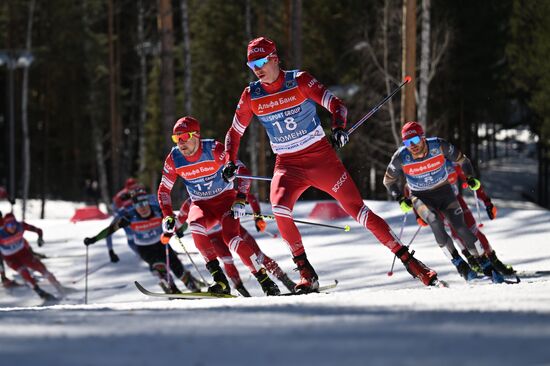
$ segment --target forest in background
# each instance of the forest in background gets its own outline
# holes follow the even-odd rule
[[[0,185],[9,186],[10,96],[13,97],[15,125],[15,197],[84,200],[86,182],[98,181],[102,200],[107,202],[129,176],[137,177],[154,191],[159,182],[163,161],[171,146],[170,135],[174,121],[184,115],[193,115],[202,122],[202,136],[223,141],[242,90],[254,76],[245,65],[247,41],[261,35],[274,39],[285,69],[306,69],[345,101],[351,126],[403,80],[404,0],[339,1],[319,0],[159,0],[155,1],[133,0],[7,0],[0,3],[0,53],[32,52],[33,60],[31,66],[11,69],[0,65],[0,102],[0,131],[3,137],[0,164]],[[550,105],[550,3],[546,1],[495,0],[480,1],[468,0],[446,1],[417,0],[416,5],[416,68],[415,77],[417,120],[427,127],[428,134],[444,137],[463,149],[477,167],[481,159],[497,158],[495,132],[526,124],[538,139],[539,179],[538,203],[549,208]],[[396,132],[403,121],[401,95],[396,96],[351,136],[351,143],[339,153],[366,199],[385,199],[387,195],[381,181],[386,165],[399,143]],[[252,122],[241,145],[240,158],[252,168],[254,174],[270,175],[274,160],[263,130]],[[308,190],[303,198],[326,198],[318,191]],[[330,115],[318,108],[328,133]],[[265,199],[265,184],[256,188]],[[14,77],[10,95],[9,73]],[[482,125],[490,131],[480,136]]]

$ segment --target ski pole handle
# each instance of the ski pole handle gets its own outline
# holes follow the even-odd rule
[[[316,226],[326,227],[336,229],[343,230],[348,233],[351,229],[349,225],[345,225],[344,227],[326,224],[312,222],[293,219],[294,223],[299,223],[311,225]],[[269,215],[258,214],[250,213],[246,213],[246,215],[255,217],[259,217],[265,219],[275,219],[275,216]]]
[[[390,99],[398,92],[402,89],[404,85],[408,84],[411,80],[411,76],[406,76],[402,83],[380,102],[364,116],[350,128],[347,130],[348,136],[352,133],[359,127],[369,118],[375,113]]]

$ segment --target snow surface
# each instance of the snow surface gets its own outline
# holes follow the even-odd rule
[[[108,224],[110,220],[69,223],[76,204],[56,202],[48,204],[46,220],[37,220],[38,204],[31,205],[27,221],[44,229],[45,246],[38,249],[34,232],[25,234],[36,251],[48,255],[81,255],[77,257],[44,259],[45,263],[64,285],[78,289],[56,306],[41,306],[41,300],[27,287],[0,290],[0,365],[176,365],[510,365],[550,365],[550,277],[524,278],[519,285],[469,284],[462,280],[436,244],[429,229],[423,227],[412,245],[418,258],[439,272],[440,278],[449,282],[451,288],[427,288],[411,277],[397,260],[394,276],[387,276],[393,257],[372,235],[350,219],[330,222],[336,225],[351,225],[351,232],[300,225],[309,258],[325,285],[338,278],[340,285],[328,294],[265,298],[254,278],[239,264],[242,277],[253,298],[201,300],[160,300],[146,297],[134,288],[133,281],[137,280],[152,290],[160,290],[147,268],[127,247],[122,230],[114,236],[115,250],[122,260],[118,263],[106,265],[89,276],[88,304],[84,304],[84,280],[73,283],[84,275],[85,265],[83,238],[95,234]],[[496,221],[489,222],[483,211],[484,231],[503,261],[512,264],[519,271],[550,270],[550,212],[533,206],[521,208],[502,205]],[[288,250],[281,240],[255,233],[252,221],[243,223],[257,239],[264,252],[271,256],[296,280]],[[398,206],[391,202],[365,201],[372,209],[387,220],[398,234],[402,218]],[[104,241],[89,247],[90,271],[109,261]],[[295,217],[305,221],[315,202],[301,202],[296,206]],[[407,243],[417,229],[413,217],[408,217],[403,238]],[[209,279],[200,255],[192,254],[203,275]],[[195,252],[190,236],[183,239],[189,250]],[[1,203],[0,210],[9,211],[9,204]],[[42,280],[44,290],[55,291]],[[8,270],[8,276],[18,278],[14,271]],[[269,223],[268,230],[276,231],[274,223]],[[182,255],[181,260],[188,266],[190,261]]]

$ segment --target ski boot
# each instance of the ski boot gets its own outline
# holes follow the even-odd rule
[[[264,293],[268,296],[276,296],[280,295],[280,291],[278,287],[269,277],[266,272],[265,268],[261,268],[255,275],[255,276],[260,284]]]
[[[250,293],[248,291],[244,286],[242,282],[240,282],[235,284],[235,289],[244,297],[251,297]]]
[[[410,254],[408,251],[408,247],[402,246],[395,254],[402,262],[406,269],[414,278],[418,278],[424,285],[429,286],[434,285],[437,281],[437,273],[429,268],[424,264],[420,261],[413,257],[414,253],[414,249]]]
[[[457,257],[452,259],[452,264],[456,267],[458,272],[466,281],[470,281],[478,277],[477,273],[464,261],[462,257],[458,256],[458,254],[457,253]]]
[[[484,275],[489,277],[491,278],[493,283],[500,283],[504,282],[504,278],[503,275],[496,270],[491,263],[491,262],[487,256],[484,255],[477,258],[482,268]]]
[[[173,282],[167,283],[169,282],[164,279],[161,279],[159,283],[159,285],[163,290],[166,294],[177,294],[181,293],[181,292]]]
[[[463,252],[462,253],[466,259],[471,269],[475,272],[479,274],[483,273],[483,272],[479,263],[471,253],[466,249],[461,251]]]
[[[40,297],[41,298],[46,301],[53,301],[58,299],[56,297],[40,288],[37,284],[33,288],[33,289]]]
[[[292,293],[296,293],[295,292],[296,283],[290,279],[286,273],[284,273],[276,278]]]
[[[193,278],[192,274],[188,271],[187,270],[181,278],[181,280],[188,289],[193,292],[201,292],[199,285],[199,281],[194,277]]]
[[[222,294],[230,294],[230,287],[227,279],[224,273],[220,267],[217,259],[210,261],[206,264],[206,267],[211,274],[215,282],[215,283],[208,288],[208,292]]]
[[[319,284],[317,275],[315,271],[309,262],[307,258],[305,253],[300,255],[292,258],[296,265],[301,277],[299,282],[295,285],[295,293],[301,293],[318,292]]]
[[[507,276],[514,275],[516,272],[511,265],[506,265],[499,260],[496,255],[495,251],[492,251],[488,256],[489,259],[494,268],[499,272]]]

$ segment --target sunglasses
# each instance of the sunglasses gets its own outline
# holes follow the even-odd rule
[[[9,222],[4,222],[4,226],[8,228],[11,228],[16,227],[16,222],[14,221],[7,221]]]
[[[140,208],[145,207],[149,205],[149,202],[146,200],[142,200],[144,201],[140,201],[134,204],[134,205],[136,208]]]
[[[195,131],[191,132],[188,132],[176,134],[172,135],[172,141],[177,144],[181,139],[182,142],[186,142],[188,141],[196,135],[198,136],[199,134],[199,132]]]
[[[261,68],[266,64],[269,62],[269,58],[272,54],[273,56],[273,52],[268,55],[262,58],[255,60],[247,62],[248,67],[252,70],[253,70],[256,68]]]
[[[415,136],[409,139],[404,140],[403,143],[406,147],[410,147],[412,144],[416,145],[420,143],[421,139],[421,137],[419,136]]]

